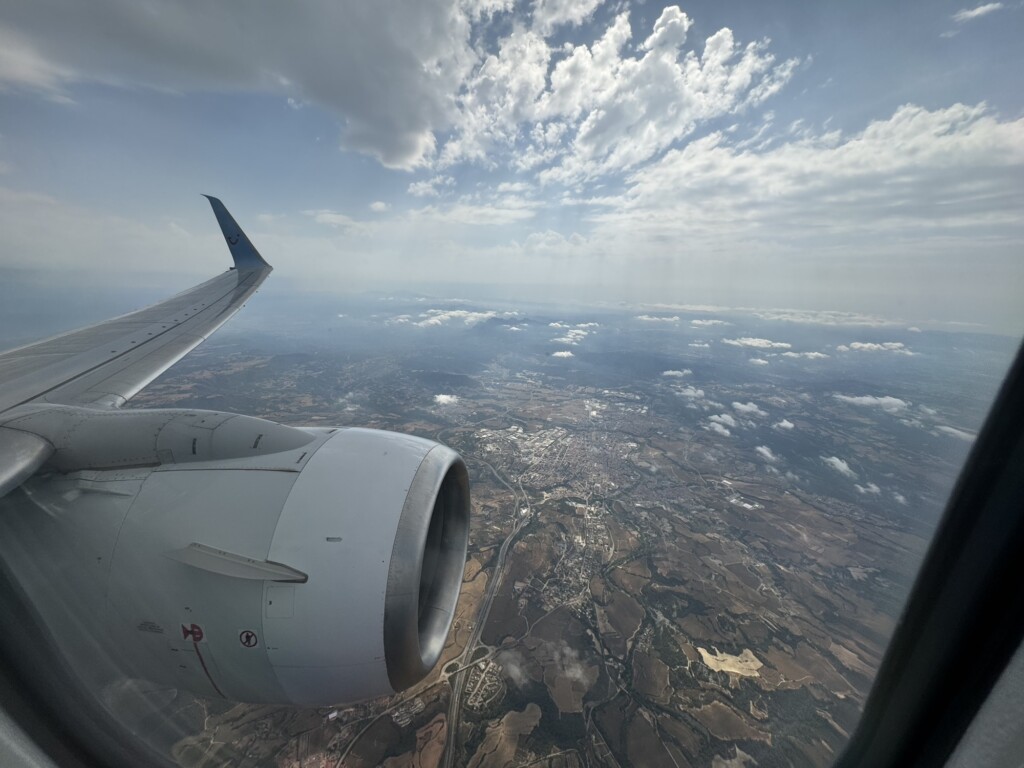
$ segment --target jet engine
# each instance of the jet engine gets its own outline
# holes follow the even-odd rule
[[[467,468],[456,452],[438,443],[404,434],[358,428],[298,429],[255,418],[208,411],[114,411],[45,405],[7,414],[0,429],[21,431],[47,448],[33,454],[41,465],[33,476],[0,500],[0,550],[9,572],[24,591],[69,664],[95,688],[126,677],[238,701],[322,705],[357,701],[406,689],[421,680],[439,660],[454,616],[466,557],[470,502]]]

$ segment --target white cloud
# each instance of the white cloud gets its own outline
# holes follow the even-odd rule
[[[955,261],[965,249],[985,238],[984,259],[1009,281],[1019,281],[1020,270],[1011,266],[1010,253],[1019,243],[1021,196],[1024,192],[1024,117],[1002,120],[986,105],[955,105],[932,111],[911,104],[853,134],[831,131],[803,137],[779,137],[762,148],[740,147],[727,133],[713,133],[668,151],[627,178],[627,190],[613,198],[603,199],[595,214],[594,242],[619,242],[621,248],[669,257],[669,243],[686,242],[689,261],[722,282],[742,268],[750,287],[741,298],[750,302],[765,295],[764,286],[779,287],[781,265],[811,250],[831,253],[830,260],[817,262],[825,275],[805,283],[832,286],[840,296],[862,296],[881,278],[911,293],[919,282],[921,265]],[[940,278],[947,289],[961,295],[969,288],[975,304],[993,302],[991,282],[959,277]],[[759,255],[730,260],[728,269],[718,258],[725,237],[731,250]],[[1011,302],[1008,287],[997,301]]]
[[[936,426],[936,430],[942,433],[968,442],[972,442],[976,439],[976,435],[974,433],[944,425]]]
[[[826,457],[822,456],[821,458],[824,463],[842,475],[849,478],[853,479],[857,478],[856,473],[851,469],[846,461],[835,456]]]
[[[768,446],[756,446],[755,451],[766,460],[770,462],[774,462],[778,461],[778,457]]]
[[[578,328],[573,328],[566,331],[566,332],[563,336],[551,339],[550,341],[554,343],[573,345],[578,345],[582,340],[586,338],[589,333],[589,331]]]
[[[678,316],[667,317],[646,315],[638,315],[635,319],[646,322],[661,322],[676,323],[680,321]]]
[[[956,23],[963,23],[980,17],[1002,9],[1006,6],[1001,2],[994,2],[981,5],[971,9],[962,9],[953,14],[951,17]]]
[[[884,342],[880,343],[868,342],[853,342],[848,345],[838,345],[837,350],[841,352],[859,351],[876,352],[890,352],[905,355],[915,355],[901,342]]]
[[[694,399],[702,399],[706,396],[704,390],[689,386],[688,386],[676,391],[679,396]]]
[[[310,217],[317,223],[322,224],[348,232],[359,231],[363,226],[361,223],[344,214],[324,209],[318,210],[307,210],[302,212]]]
[[[713,421],[704,426],[705,429],[726,437],[731,436],[731,431],[717,422]]]
[[[381,201],[373,201],[369,206],[370,210],[376,213],[380,213],[387,212],[391,207],[388,203]]]
[[[67,2],[58,8],[29,8],[19,15],[17,40],[0,40],[0,79],[47,94],[82,83],[100,83],[109,87],[150,87],[166,92],[202,92],[253,91],[277,94],[298,103],[315,103],[337,115],[342,146],[371,155],[389,167],[408,169],[426,164],[436,149],[435,131],[450,124],[454,117],[450,99],[478,59],[471,42],[471,22],[461,3],[444,0],[423,0],[404,7],[398,24],[388,4],[370,3],[356,7],[325,0],[311,0],[299,14],[289,5],[273,3],[234,9],[202,3],[171,3],[144,10],[132,3],[90,8]],[[239,34],[239,15],[245,15],[245,34]]]
[[[782,430],[792,430],[795,425],[787,419],[783,419],[773,425],[774,428]]]
[[[695,327],[725,326],[732,325],[732,323],[717,319],[691,319],[690,324]]]
[[[718,415],[712,415],[709,419],[710,421],[722,424],[722,425],[734,428],[738,426],[737,422],[733,416],[726,413]]]
[[[869,407],[878,407],[888,413],[894,414],[903,411],[911,404],[901,399],[890,396],[852,396],[840,394],[834,394],[833,397],[842,402],[854,405]]]
[[[722,343],[734,346],[767,349],[791,349],[791,344],[783,342],[778,342],[761,338],[745,337],[734,339],[722,339]]]
[[[692,342],[687,345],[692,348],[705,349],[710,348],[710,344],[703,342]]]
[[[462,201],[443,206],[430,205],[410,212],[410,217],[413,222],[422,220],[441,225],[491,226],[512,224],[533,218],[540,203],[534,201],[511,197],[506,197],[485,202]]]
[[[573,352],[568,350],[563,350],[554,352],[551,356],[557,358],[569,358],[574,357]]]
[[[736,412],[744,415],[767,416],[767,412],[763,410],[756,404],[752,402],[742,403],[733,401],[732,406]]]
[[[443,406],[456,404],[458,401],[458,396],[449,394],[438,394],[434,396],[434,402],[439,405]]]
[[[893,497],[896,502],[902,505],[907,505],[907,500],[904,495],[893,491]]]
[[[762,319],[803,324],[864,326],[881,327],[901,324],[896,321],[869,314],[830,310],[770,309],[751,309],[752,314]]]
[[[510,312],[500,313],[492,311],[449,310],[431,309],[421,315],[423,319],[413,324],[423,327],[437,327],[447,325],[458,325],[473,326],[485,321],[499,317],[505,319],[515,317],[518,313]]]
[[[809,359],[825,359],[829,357],[829,355],[824,353],[814,351],[806,352],[796,352],[789,351],[781,353],[783,357]]]
[[[750,358],[748,362],[752,364],[761,366],[762,365],[768,365],[769,361],[765,359],[761,358]]]
[[[864,486],[855,483],[855,487],[859,494],[874,495],[880,495],[881,491],[880,487],[874,483],[868,483]]]
[[[534,0],[532,17],[534,28],[545,36],[550,35],[558,26],[567,25],[578,26],[585,20],[590,17],[603,0]]]
[[[55,63],[46,56],[28,39],[9,28],[0,26],[0,91],[10,86],[41,92],[51,98],[60,101],[71,101],[65,94],[63,85],[75,77],[75,73],[70,69]]]
[[[692,375],[692,370],[688,369],[684,369],[680,370],[669,370],[663,371],[661,375],[667,377],[675,377],[677,378]]]
[[[443,188],[452,187],[455,183],[455,179],[448,175],[438,174],[428,179],[410,183],[407,190],[408,194],[417,197],[435,197],[439,196]]]
[[[781,89],[793,74],[797,61],[776,62],[767,41],[739,44],[729,29],[720,29],[704,41],[700,52],[685,47],[691,20],[674,5],[664,9],[641,45],[636,45],[628,11],[618,13],[595,41],[550,47],[545,38],[558,24],[577,24],[591,14],[597,1],[541,0],[534,7],[533,28],[517,26],[497,42],[497,50],[481,57],[457,96],[455,129],[438,154],[442,167],[470,160],[490,167],[502,161],[518,169],[539,169],[540,181],[570,184],[627,169],[646,161],[693,132],[702,123],[761,104]]]

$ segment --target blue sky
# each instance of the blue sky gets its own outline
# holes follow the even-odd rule
[[[397,288],[557,300],[855,311],[900,318],[917,325],[967,321],[1019,336],[1024,329],[1024,115],[1019,79],[1024,11],[1020,3],[692,3],[683,5],[563,0],[433,0],[417,2],[255,4],[110,0],[85,4],[69,1],[6,4],[0,11],[0,266],[8,282],[28,270],[48,270],[85,287],[123,273],[127,285],[178,289],[224,264],[225,255],[200,191],[221,196],[275,267],[277,290],[338,292]]]

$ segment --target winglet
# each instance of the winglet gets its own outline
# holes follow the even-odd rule
[[[202,195],[208,199],[230,250],[236,268],[243,269],[268,268],[269,264],[264,260],[220,200],[208,195]]]

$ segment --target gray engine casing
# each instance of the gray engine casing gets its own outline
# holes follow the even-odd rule
[[[0,553],[71,665],[94,688],[118,678],[132,678],[239,701],[323,705],[357,701],[402,690],[422,679],[440,658],[454,614],[465,562],[470,503],[467,470],[457,453],[438,443],[402,434],[365,429],[301,430],[228,414],[153,412],[153,446],[166,434],[186,448],[196,445],[189,432],[217,425],[205,444],[220,446],[204,459],[143,466],[118,463],[95,469],[72,469],[74,437],[46,434],[38,419],[5,424],[4,428],[32,429],[57,445],[50,466],[0,501]],[[267,443],[286,449],[251,455],[257,436],[272,430],[288,430]],[[96,439],[94,430],[79,428],[79,440]],[[111,421],[132,412],[107,412]],[[216,428],[232,438],[217,442]]]

